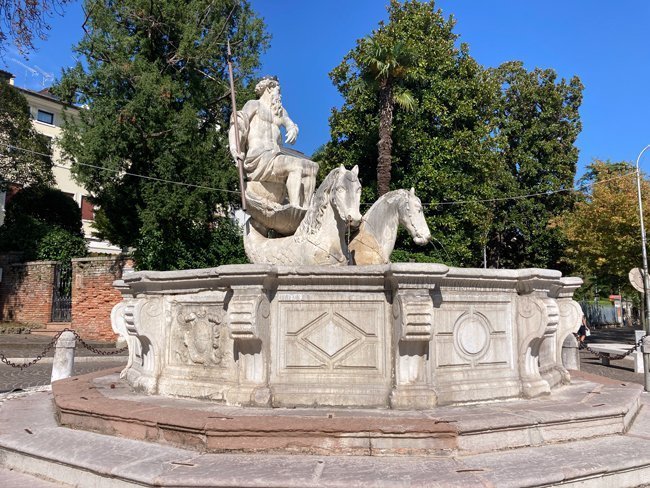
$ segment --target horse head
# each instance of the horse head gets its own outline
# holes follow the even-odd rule
[[[399,221],[408,231],[416,244],[421,245],[427,244],[431,238],[431,234],[424,216],[421,201],[415,194],[413,187],[409,192],[404,191],[407,197],[400,201],[398,209]]]
[[[339,218],[354,227],[358,227],[361,222],[362,217],[360,209],[361,185],[358,178],[358,165],[351,170],[347,170],[341,165],[338,171],[336,180],[331,190],[330,200]]]

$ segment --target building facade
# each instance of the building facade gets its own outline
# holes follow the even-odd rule
[[[33,125],[37,132],[49,138],[51,142],[53,167],[56,187],[73,198],[81,208],[83,229],[90,253],[105,254],[119,254],[122,250],[106,241],[101,240],[93,236],[94,206],[90,203],[88,191],[75,182],[71,175],[70,166],[62,157],[57,141],[61,133],[64,121],[63,114],[65,110],[67,117],[74,117],[80,108],[62,103],[46,89],[37,92],[28,89],[15,86],[26,98],[29,106]],[[6,192],[0,192],[0,226],[4,219],[6,200],[11,197],[11,190],[8,195]],[[14,85],[13,75],[4,71],[0,71],[0,77],[5,79],[0,80]]]

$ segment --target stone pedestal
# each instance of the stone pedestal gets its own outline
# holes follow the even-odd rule
[[[427,409],[437,405],[537,396],[570,379],[562,361],[562,343],[580,323],[579,307],[570,297],[581,282],[578,278],[562,278],[560,272],[540,269],[496,270],[450,268],[440,264],[397,264],[355,267],[240,265],[190,271],[134,273],[115,283],[125,298],[112,312],[115,332],[127,335],[130,360],[123,374],[132,386],[147,393],[212,399],[230,405],[282,407],[301,406],[330,406]]]

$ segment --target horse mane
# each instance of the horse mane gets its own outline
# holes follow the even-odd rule
[[[409,194],[408,190],[398,189],[386,193],[379,198],[371,207],[368,211],[366,215],[371,215],[379,208],[385,205],[391,205],[395,201],[405,197],[408,203]]]
[[[314,193],[312,203],[295,233],[295,235],[302,234],[314,234],[319,231],[322,225],[322,220],[326,209],[329,204],[329,195],[338,178],[341,173],[347,171],[342,167],[338,167],[330,172],[322,183]]]

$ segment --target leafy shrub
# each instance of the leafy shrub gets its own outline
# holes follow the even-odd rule
[[[248,262],[244,251],[242,235],[240,227],[228,218],[223,217],[217,220],[211,227],[198,223],[194,225],[190,223],[183,228],[183,235],[178,234],[179,225],[175,225],[157,226],[153,227],[143,226],[141,237],[138,239],[134,256],[138,269],[164,270],[177,269],[191,269],[211,267],[227,264],[240,264]]]
[[[81,211],[72,198],[59,190],[48,187],[29,187],[18,192],[7,205],[5,223],[0,229],[0,251],[22,251],[24,260],[48,260],[67,261],[72,258],[84,256],[88,253],[82,231]]]

